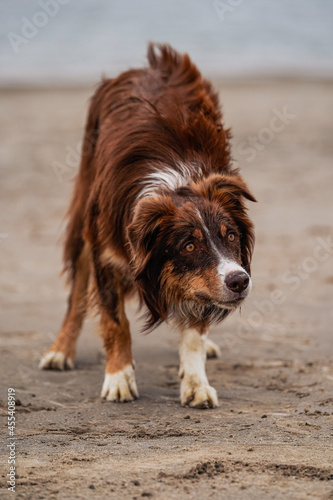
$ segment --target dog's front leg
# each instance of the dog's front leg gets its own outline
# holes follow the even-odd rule
[[[125,316],[119,318],[119,323],[110,317],[107,311],[103,311],[101,315],[101,323],[105,349],[106,349],[107,360],[104,381],[101,394],[102,397],[110,401],[115,401],[124,402],[131,401],[139,396],[135,378],[131,347],[131,339],[128,320]]]
[[[207,336],[206,332],[202,334],[197,329],[187,329],[181,332],[180,350],[180,367],[179,374],[181,381],[181,402],[182,406],[190,405],[190,407],[203,408],[213,408],[218,406],[218,400],[216,390],[210,386],[205,372],[206,352],[206,346]]]
[[[110,264],[103,267],[95,254],[95,268],[96,282],[100,299],[99,306],[101,317],[101,329],[107,356],[104,382],[102,388],[101,396],[110,401],[117,401],[122,402],[131,401],[139,396],[135,378],[131,346],[131,337],[128,320],[125,313],[124,300],[125,300],[126,290],[122,284],[122,279],[115,271]]]

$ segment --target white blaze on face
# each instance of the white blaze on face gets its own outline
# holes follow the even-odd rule
[[[249,278],[249,284],[245,292],[246,296],[250,291],[252,286],[252,282],[250,277],[243,267],[241,266],[236,262],[229,259],[225,259],[222,257],[219,258],[219,263],[217,268],[217,272],[220,277],[223,289],[224,288],[226,287],[225,280],[225,279],[227,275],[236,273],[241,272],[247,274]]]
[[[250,292],[252,285],[251,278],[242,266],[240,266],[237,262],[227,258],[223,258],[217,247],[214,242],[209,230],[205,224],[202,216],[198,208],[196,211],[199,218],[202,224],[202,228],[208,240],[210,245],[214,252],[218,260],[217,273],[221,280],[222,288],[224,290],[226,290],[225,278],[229,274],[238,272],[242,272],[248,275],[249,279],[249,284],[247,288],[243,293],[244,297]]]

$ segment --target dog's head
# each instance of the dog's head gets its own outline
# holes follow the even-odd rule
[[[248,294],[251,288],[250,265],[254,242],[253,226],[246,213],[244,198],[256,201],[239,175],[216,175],[180,188],[173,192],[150,196],[139,201],[131,224],[128,229],[128,237],[131,248],[133,269],[141,297],[148,307],[150,314],[147,329],[151,328],[161,321],[171,317],[181,324],[191,326],[213,321],[220,321],[232,310],[239,306]]]

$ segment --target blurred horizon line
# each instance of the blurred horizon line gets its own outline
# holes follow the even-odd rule
[[[321,80],[333,79],[333,3],[328,0],[283,0],[276,1],[252,0],[161,0],[119,1],[111,0],[16,0],[12,2],[0,0],[0,67],[0,87],[21,86],[88,87],[99,81],[103,77],[112,78],[130,68],[139,68],[147,64],[146,53],[148,40],[158,43],[168,43],[181,53],[188,53],[203,75],[213,80],[224,80],[303,79]]]

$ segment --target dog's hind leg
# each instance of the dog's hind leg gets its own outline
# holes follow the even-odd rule
[[[68,309],[61,329],[56,339],[49,349],[43,356],[40,362],[40,368],[47,369],[56,369],[60,370],[73,368],[77,341],[85,315],[87,306],[87,289],[89,277],[90,265],[90,253],[87,242],[82,248],[81,252],[75,264],[75,268],[72,283],[72,287],[68,302]]]
[[[211,359],[218,358],[221,356],[221,351],[218,345],[214,342],[211,339],[207,338],[206,343],[206,355],[207,359]]]
[[[80,168],[76,178],[70,206],[68,212],[69,220],[67,225],[64,249],[64,269],[67,273],[72,284],[72,288],[68,303],[68,309],[60,332],[56,340],[40,361],[40,368],[61,369],[73,367],[77,339],[83,322],[87,306],[87,290],[89,275],[91,256],[90,248],[84,236],[85,212],[94,181],[95,175],[95,165],[94,160],[97,141],[99,133],[99,121],[101,97],[105,83],[100,86],[91,104],[88,114],[83,142]]]

